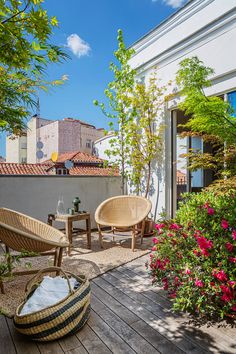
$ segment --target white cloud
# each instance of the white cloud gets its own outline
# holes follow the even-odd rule
[[[178,8],[182,6],[186,1],[187,0],[163,0],[163,3],[173,8]],[[152,2],[156,2],[159,0],[152,0]]]
[[[88,43],[87,43],[81,38],[76,34],[71,34],[71,35],[67,37],[67,46],[73,53],[75,55],[79,58],[83,56],[84,56],[88,55],[91,49]]]

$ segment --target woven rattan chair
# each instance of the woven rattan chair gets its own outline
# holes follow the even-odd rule
[[[0,240],[5,244],[7,253],[10,253],[10,249],[20,252],[24,251],[37,253],[35,255],[44,255],[42,256],[54,255],[54,266],[61,267],[63,248],[70,246],[64,234],[58,230],[40,221],[28,216],[12,210],[4,208],[0,208]],[[36,273],[39,269],[30,270],[12,273],[15,275]],[[0,281],[0,287],[3,293],[3,285]]]
[[[98,227],[99,235],[99,239],[101,247],[103,247],[101,226],[109,226],[112,228],[116,228],[120,229],[125,228],[131,228],[132,232],[132,252],[135,248],[136,238],[141,235],[141,244],[143,240],[144,229],[145,225],[145,220],[150,211],[152,206],[151,202],[147,199],[143,197],[139,196],[116,196],[118,197],[113,197],[106,200],[99,205],[95,213],[95,219]],[[136,226],[141,223],[141,230]]]

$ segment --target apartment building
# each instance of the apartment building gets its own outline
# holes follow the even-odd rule
[[[42,118],[35,115],[29,120],[27,133],[25,137],[26,141],[26,151],[25,149],[26,157],[24,154],[24,161],[18,158],[18,145],[22,145],[21,137],[16,138],[14,143],[11,136],[7,138],[6,155],[6,161],[19,163],[23,162],[32,163],[40,163],[51,158],[51,154],[55,152],[59,154],[71,151],[79,151],[88,153],[92,153],[93,146],[93,142],[104,135],[104,129],[96,129],[95,126],[79,120],[71,118],[65,118],[62,120],[57,120],[55,121]]]
[[[20,136],[16,136],[12,135],[11,136],[7,136],[6,141],[6,162],[9,163],[26,163],[27,161],[27,135],[28,134],[24,133]]]

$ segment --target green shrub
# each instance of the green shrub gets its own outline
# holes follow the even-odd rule
[[[236,240],[236,192],[229,191],[223,194],[213,189],[204,191],[198,194],[185,194],[175,220],[171,221],[166,220],[162,223],[156,225],[157,235],[153,240],[154,244],[148,265],[154,284],[161,284],[173,300],[173,308],[202,316],[223,318],[227,314],[236,314]]]

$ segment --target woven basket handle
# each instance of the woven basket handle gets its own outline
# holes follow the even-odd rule
[[[27,298],[27,297],[31,291],[33,286],[38,279],[40,279],[41,275],[45,273],[57,271],[62,273],[66,279],[68,284],[70,293],[74,293],[74,291],[71,286],[70,281],[68,276],[64,270],[59,267],[49,267],[41,270],[32,278],[27,282],[25,289],[25,298]],[[73,276],[73,274],[69,272],[66,272],[68,273]]]

